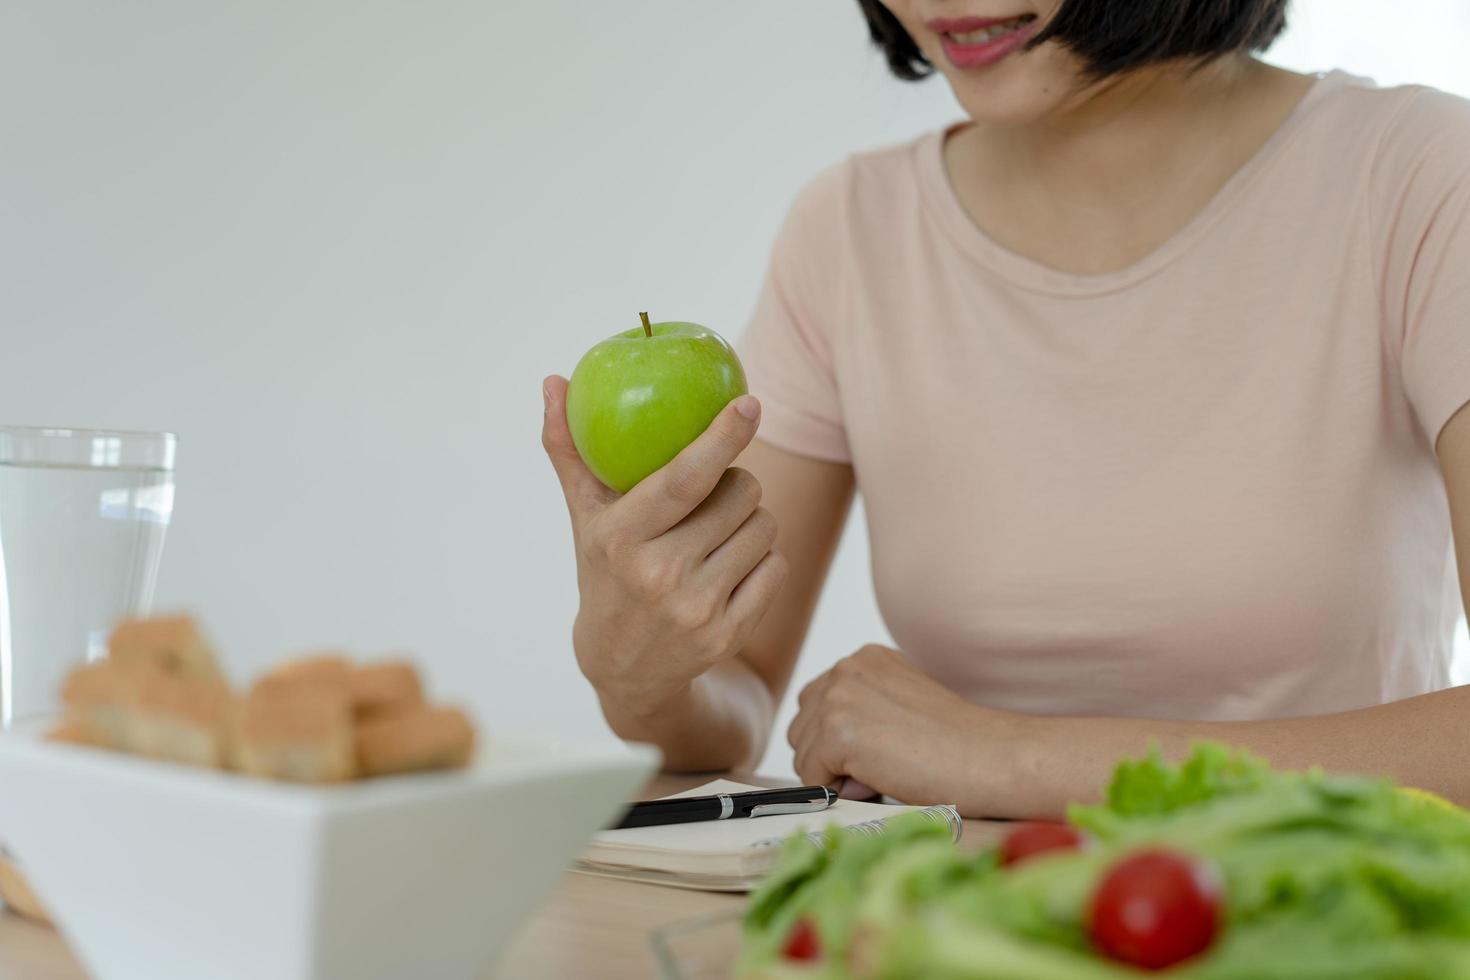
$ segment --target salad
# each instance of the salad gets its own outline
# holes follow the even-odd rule
[[[820,847],[794,837],[747,909],[739,976],[748,980],[831,980],[923,977],[939,980],[1121,980],[1163,970],[1182,980],[1343,980],[1450,980],[1470,977],[1470,814],[1425,792],[1399,789],[1381,779],[1274,770],[1248,753],[1204,742],[1179,766],[1165,764],[1156,753],[1118,765],[1102,805],[1071,807],[1066,824],[1017,824],[999,846],[967,855],[954,848],[945,829],[917,816],[897,818],[883,835],[857,836],[830,829]]]

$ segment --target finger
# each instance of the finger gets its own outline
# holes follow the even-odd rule
[[[575,446],[567,423],[565,402],[568,383],[566,379],[553,374],[543,381],[543,393],[545,406],[542,438],[543,446],[555,470],[574,521],[579,521],[616,498],[616,494],[597,479],[586,466]]]
[[[834,770],[824,758],[818,745],[804,745],[795,755],[793,765],[801,782],[807,785],[830,785],[844,775]]]
[[[643,480],[625,495],[623,506],[631,515],[629,527],[649,538],[658,536],[681,521],[709,496],[723,474],[755,436],[760,416],[760,404],[754,396],[744,395],[733,400],[719,413],[702,434],[666,465]]]
[[[803,712],[810,711],[816,706],[823,690],[831,681],[831,672],[827,671],[819,675],[807,684],[798,695],[798,702],[799,710]]]
[[[839,798],[854,800],[870,800],[879,797],[880,793],[860,781],[849,776],[844,778],[838,792]]]
[[[692,513],[667,532],[666,537],[679,539],[680,548],[686,552],[697,551],[699,559],[703,559],[730,538],[758,506],[762,493],[761,485],[750,472],[739,467],[730,467],[725,470],[714,489]]]
[[[800,744],[800,735],[803,725],[803,711],[798,710],[788,727],[786,737],[788,746],[794,750],[796,750]]]
[[[823,694],[826,688],[831,682],[831,676],[829,672],[819,676],[805,686],[798,696],[798,711],[788,730],[788,742],[793,749],[800,748],[818,721],[821,713],[820,707]]]
[[[780,552],[773,550],[768,552],[731,592],[726,607],[726,615],[734,627],[738,642],[742,645],[755,631],[787,581],[789,570],[786,558]]]
[[[812,712],[804,707],[799,709],[788,728],[787,737],[788,745],[795,751],[802,748],[804,744],[804,737],[812,719]]]
[[[798,704],[802,710],[807,710],[815,707],[825,695],[827,690],[834,682],[836,678],[833,669],[829,668],[809,682],[798,695]]]
[[[772,550],[777,536],[777,527],[774,515],[764,508],[758,506],[737,530],[705,559],[698,573],[703,579],[727,594],[731,593]]]

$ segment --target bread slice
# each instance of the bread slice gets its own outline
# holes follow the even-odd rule
[[[422,685],[416,668],[409,661],[388,661],[359,667],[349,658],[339,653],[324,653],[290,661],[260,677],[252,687],[252,694],[275,696],[299,691],[304,688],[315,688],[345,695],[350,699],[355,716],[360,720],[405,708],[421,707],[424,703]]]
[[[54,740],[88,744],[166,760],[220,768],[229,761],[229,739],[233,706],[231,691],[223,682],[168,672],[155,660],[116,661],[111,658],[75,669],[64,683],[62,699],[67,709],[65,722],[49,736]]]
[[[109,637],[109,658],[122,666],[132,668],[154,666],[170,672],[206,680],[221,681],[223,676],[213,649],[193,619],[186,615],[126,620],[114,627]]]
[[[323,653],[290,660],[260,676],[251,687],[251,694],[276,695],[298,692],[303,688],[320,688],[337,695],[347,696],[349,682],[354,669],[352,661],[344,655],[337,653]]]
[[[356,734],[357,761],[360,772],[367,777],[407,772],[460,768],[468,765],[475,749],[475,731],[467,717],[457,707],[425,708],[398,711],[359,725]]]
[[[422,708],[425,702],[420,676],[413,664],[407,661],[387,661],[359,667],[350,674],[348,685],[355,716],[360,722],[374,719],[398,711]]]
[[[136,700],[138,690],[145,678],[157,670],[152,664],[130,669],[110,659],[79,666],[70,672],[63,684],[61,699],[66,709],[66,724],[81,734],[92,745],[128,752],[134,742],[133,723],[135,719],[129,708]]]
[[[224,683],[157,671],[141,679],[132,702],[126,709],[131,713],[127,727],[130,751],[153,758],[213,768],[225,768],[231,760],[230,742],[235,698]]]
[[[308,685],[296,689],[253,691],[241,704],[236,728],[235,765],[240,771],[259,777],[306,783],[333,783],[352,779],[356,774],[351,706],[346,694]]]
[[[51,921],[45,909],[18,868],[2,853],[0,853],[0,899],[8,909],[24,917],[32,919],[46,925],[51,925]]]

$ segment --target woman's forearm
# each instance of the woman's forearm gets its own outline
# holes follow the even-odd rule
[[[1095,801],[1119,758],[1139,754],[1155,743],[1168,758],[1184,757],[1191,742],[1208,738],[1247,748],[1281,768],[1319,766],[1329,770],[1385,775],[1405,784],[1426,788],[1461,804],[1470,804],[1470,768],[1465,761],[1470,744],[1470,687],[1460,687],[1391,703],[1337,714],[1264,721],[1198,722],[1111,718],[1031,718],[1005,785],[998,787],[997,815],[1061,815],[1069,801]]]
[[[603,712],[613,730],[624,739],[656,745],[663,752],[665,771],[707,771],[754,768],[764,751],[774,717],[774,705],[770,690],[750,666],[738,656],[720,663],[694,680],[680,695],[648,714],[634,715],[603,699]]]

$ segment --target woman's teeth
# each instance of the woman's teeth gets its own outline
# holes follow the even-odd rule
[[[1018,17],[977,30],[961,33],[949,33],[949,37],[958,44],[972,44],[981,43],[1012,32],[1031,19],[1030,15],[1023,15]]]

